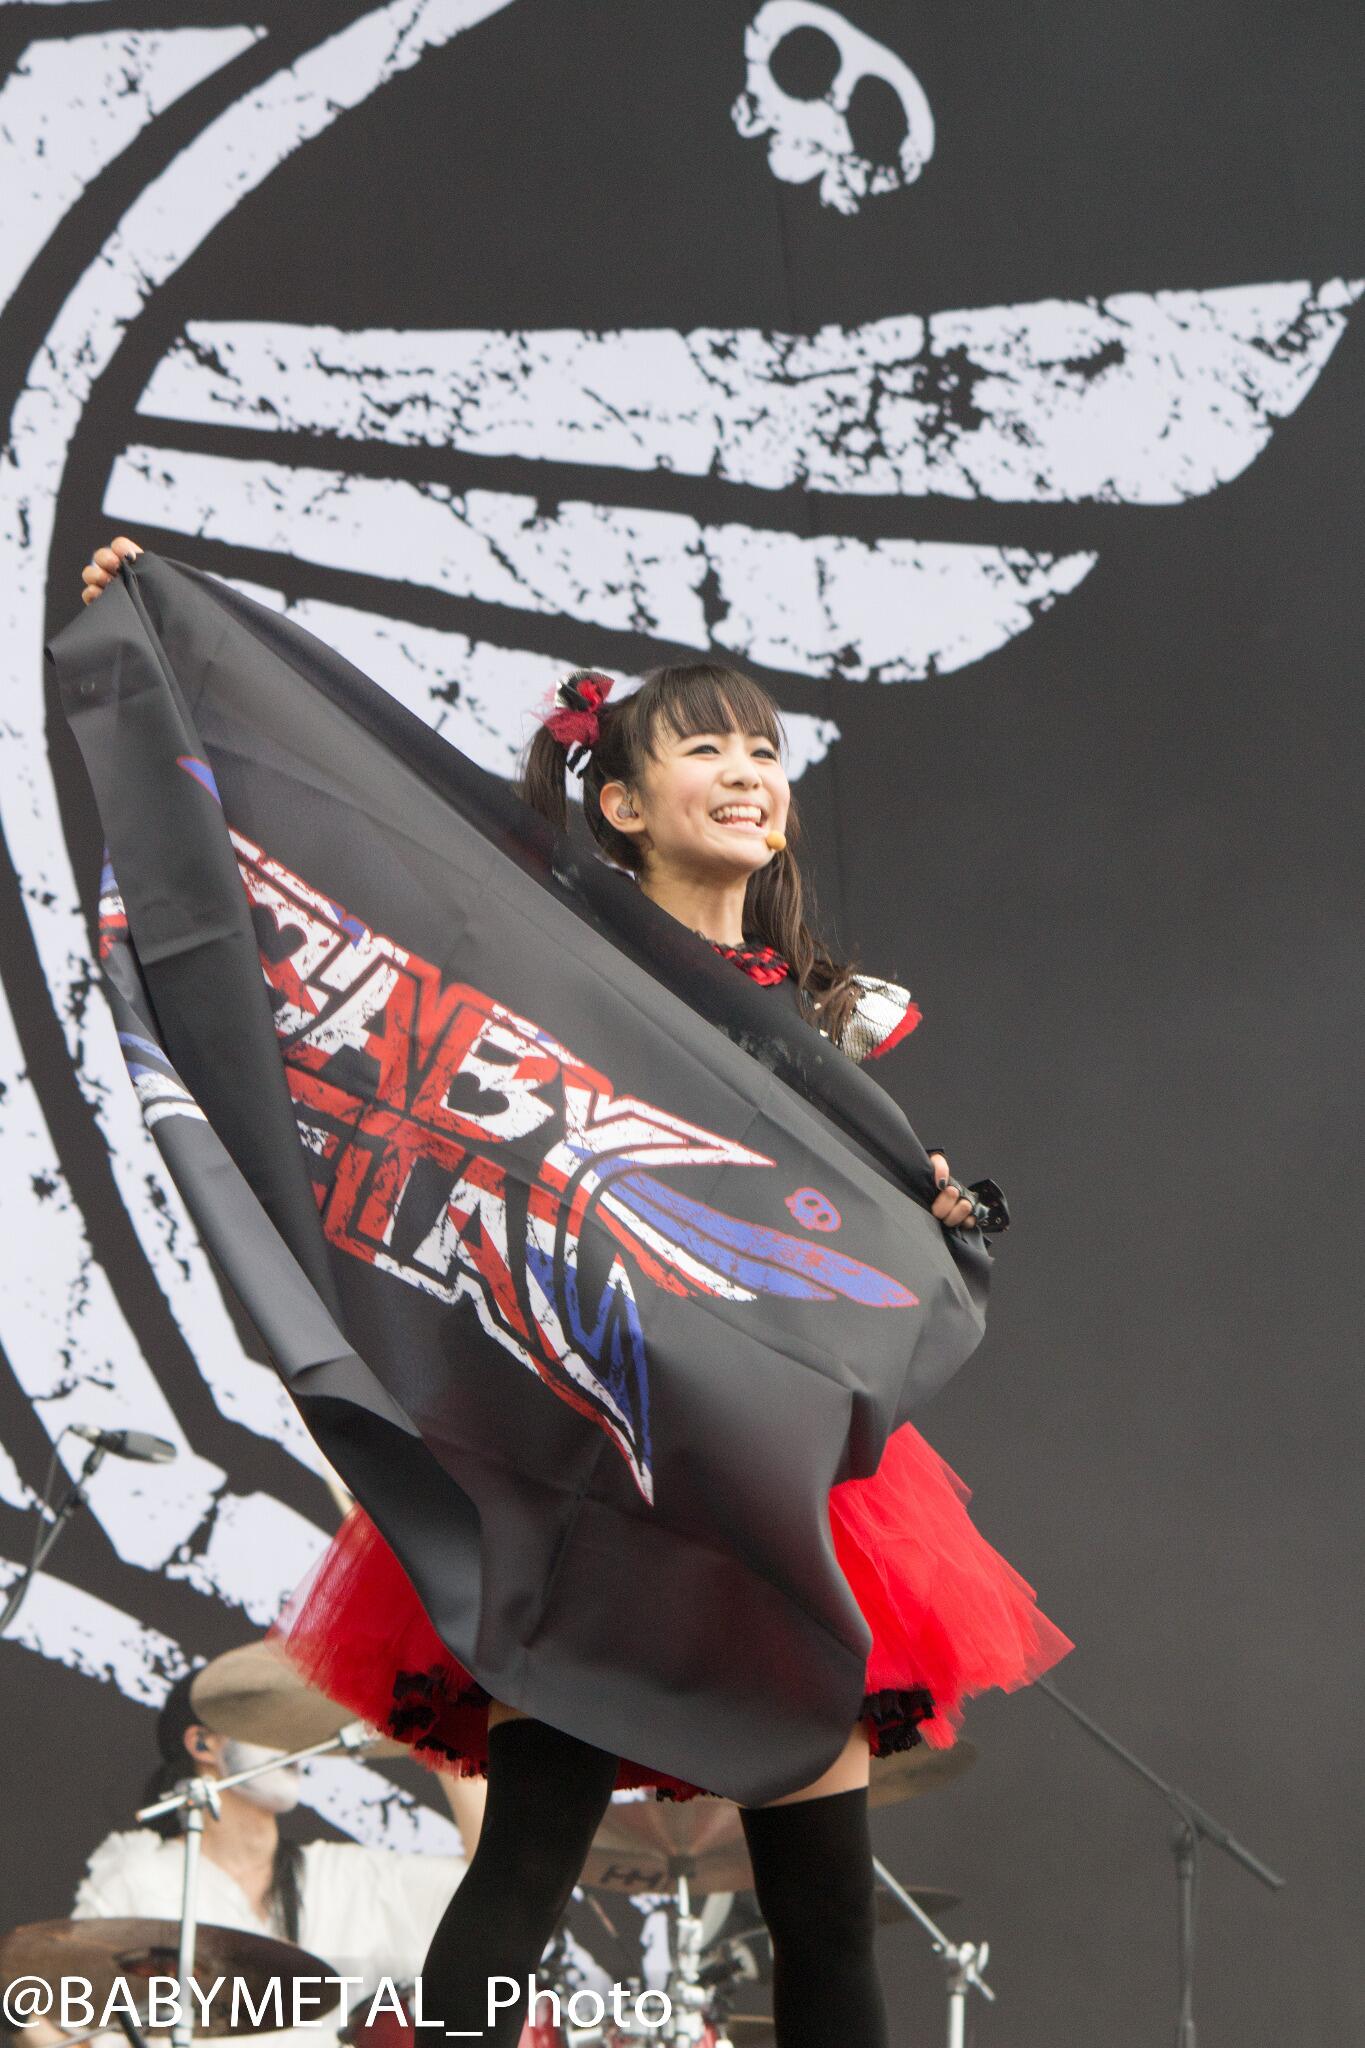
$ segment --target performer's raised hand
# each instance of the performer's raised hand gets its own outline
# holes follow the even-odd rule
[[[86,605],[99,596],[119,570],[122,559],[126,557],[136,558],[143,551],[141,546],[126,536],[116,536],[107,547],[98,548],[82,572],[83,589],[82,602]]]
[[[932,1206],[931,1213],[947,1227],[961,1226],[976,1227],[972,1201],[965,1196],[959,1184],[951,1178],[946,1155],[934,1150],[928,1155],[934,1171],[936,1183],[940,1190]]]

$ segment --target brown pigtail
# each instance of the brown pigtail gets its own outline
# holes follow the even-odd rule
[[[560,830],[566,829],[568,818],[566,775],[568,746],[556,738],[546,725],[540,723],[531,739],[523,760],[519,791],[525,801]]]

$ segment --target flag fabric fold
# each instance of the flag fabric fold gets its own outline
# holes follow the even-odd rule
[[[50,643],[49,659],[93,788],[109,854],[100,892],[100,945],[108,999],[149,1130],[201,1234],[256,1325],[307,1426],[401,1561],[441,1638],[490,1694],[601,1746],[752,1805],[809,1783],[840,1751],[862,1700],[869,1634],[830,1543],[829,1487],[874,1472],[888,1435],[959,1367],[981,1337],[992,1257],[977,1233],[945,1231],[929,1212],[934,1176],[908,1121],[873,1078],[647,898],[309,634],[214,579],[146,552]]]

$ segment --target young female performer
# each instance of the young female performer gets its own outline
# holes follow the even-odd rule
[[[816,1783],[742,1816],[759,1901],[773,1941],[776,2038],[784,2048],[886,2048],[886,2019],[874,1962],[873,1874],[867,1816],[869,1757],[916,1743],[950,1746],[965,1697],[995,1685],[1009,1690],[1050,1668],[1072,1645],[1035,1607],[1031,1588],[976,1531],[964,1507],[969,1491],[910,1424],[893,1431],[875,1477],[837,1485],[828,1500],[836,1555],[873,1635],[863,1710],[841,1755]],[[522,794],[557,826],[566,824],[566,766],[582,769],[584,819],[606,858],[637,876],[642,890],[854,1059],[885,1051],[920,1019],[907,991],[834,961],[805,923],[796,814],[781,761],[781,728],[774,700],[741,672],[702,665],[661,669],[613,706],[609,679],[584,673],[563,686],[528,747]],[[477,1851],[435,1937],[423,1971],[423,2010],[453,2033],[509,2048],[522,2030],[519,2011],[487,2030],[487,1985],[494,1974],[525,1982],[559,1921],[614,1786],[653,1785],[666,1797],[699,1792],[638,1761],[625,1761],[491,1699],[437,1637],[408,1580],[368,1517],[356,1509],[279,1624],[289,1656],[322,1689],[438,1766],[488,1773],[488,1802]],[[939,1193],[931,1211],[946,1228],[971,1227],[972,1205],[934,1152]],[[98,553],[85,573],[88,598],[99,594],[131,542]],[[621,1658],[630,1658],[628,1618],[622,1617]]]
[[[964,1696],[994,1685],[1013,1688],[1052,1665],[1072,1645],[1035,1608],[1031,1589],[976,1531],[963,1507],[968,1491],[910,1424],[893,1433],[875,1478],[838,1485],[829,1499],[835,1551],[873,1634],[863,1713],[837,1762],[814,1785],[742,1816],[760,1905],[773,1939],[775,2020],[780,2048],[878,2048],[888,2037],[874,1960],[873,1874],[867,1816],[868,1757],[922,1741],[949,1746]],[[583,764],[583,813],[599,847],[659,904],[856,1058],[887,1049],[919,1021],[906,990],[859,975],[831,958],[805,923],[794,806],[782,764],[778,707],[740,672],[700,665],[657,670],[620,703],[607,704],[610,680],[588,674],[567,683],[529,746],[521,793],[556,825],[566,824],[566,764]],[[366,1516],[354,1514],[283,1624],[289,1655],[330,1694],[459,1768],[487,1768],[489,1801],[477,1852],[436,1936],[423,1973],[425,2009],[451,2028],[481,2028],[490,1974],[525,1980],[558,1922],[613,1787],[646,1784],[676,1798],[697,1790],[491,1702],[441,1645],[397,1563]],[[971,1205],[937,1153],[935,1215],[945,1227],[971,1227]],[[393,1679],[408,1671],[420,1689],[395,1709]],[[432,1671],[443,1673],[442,1701],[432,1707]],[[483,2039],[514,2042],[516,2021]],[[630,1657],[628,1622],[623,1618],[622,1658]]]

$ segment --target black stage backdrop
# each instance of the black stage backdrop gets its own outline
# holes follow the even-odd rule
[[[842,7],[431,0],[381,7],[93,1],[0,8],[0,150],[4,155],[4,833],[0,1557],[25,1555],[53,1434],[71,1420],[161,1429],[183,1448],[163,1472],[109,1464],[0,1658],[10,1752],[3,1924],[61,1913],[92,1843],[128,1819],[150,1757],[150,1709],[175,1670],[257,1633],[336,1519],[307,1447],[141,1138],[88,958],[99,835],[72,742],[42,695],[40,643],[74,605],[81,561],[113,529],[268,594],[487,765],[507,771],[530,711],[566,662],[638,668],[714,645],[767,679],[789,713],[811,872],[831,934],[913,988],[925,1019],[877,1076],[964,1173],[997,1175],[1015,1204],[983,1348],[920,1420],[975,1489],[976,1516],[1078,1643],[1062,1686],[1289,1875],[1279,1897],[1209,1854],[1200,1893],[1199,2018],[1207,2042],[1346,2041],[1359,2032],[1358,1583],[1359,724],[1361,329],[1358,110],[1365,22],[1355,5]],[[963,1893],[952,1927],[991,1941],[999,2006],[976,2019],[982,2045],[1167,2039],[1174,2008],[1174,1908],[1166,1815],[1037,1693],[973,1709],[980,1764],[952,1789],[877,1817],[877,1848],[903,1876]],[[318,1776],[306,1824],[414,1846],[443,1839],[429,1785],[355,1766]],[[937,1966],[905,1933],[883,1937],[898,2040],[939,2028]],[[1079,1217],[1091,1251],[1079,1283],[1069,1245]]]

